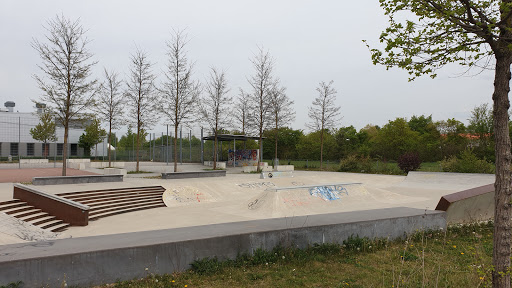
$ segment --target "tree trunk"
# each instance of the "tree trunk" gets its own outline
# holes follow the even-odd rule
[[[323,168],[323,140],[324,130],[322,126],[321,135],[320,134],[321,138],[321,149],[320,166],[320,170],[324,169]]]
[[[277,122],[276,120],[276,125],[275,130],[276,128],[275,137],[275,155],[274,159],[275,159],[279,158],[277,157],[278,145],[278,127]]]
[[[509,84],[511,77],[510,73],[511,57],[508,47],[502,49],[507,50],[502,55],[495,53],[496,63],[493,100],[494,106],[493,110],[495,140],[496,166],[495,195],[494,236],[493,265],[494,267],[493,274],[493,287],[510,287],[510,278],[511,232],[511,177],[510,173],[511,157],[511,144],[509,135],[508,116],[508,110],[510,106],[508,95],[510,89]]]
[[[139,172],[139,161],[140,139],[140,130],[141,130],[139,125],[138,124],[137,130],[136,153],[136,172]]]
[[[62,154],[63,158],[62,175],[62,176],[66,176],[67,168],[67,164],[66,160],[67,156],[67,142],[68,144],[69,123],[66,123],[64,129],[64,141]]]
[[[217,131],[215,131],[214,140],[214,154],[213,163],[213,167],[214,171],[216,169],[217,159],[216,154],[218,153],[216,153],[218,148],[216,147],[218,147],[217,136]],[[222,154],[222,151],[221,152]]]
[[[176,123],[175,127],[174,148],[174,172],[177,172],[177,156],[178,158],[177,149],[177,140],[178,126]]]

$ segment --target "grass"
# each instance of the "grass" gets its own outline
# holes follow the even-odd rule
[[[315,245],[306,249],[293,249],[277,248],[271,251],[256,250],[253,255],[241,255],[235,260],[221,261],[216,258],[208,258],[195,261],[192,265],[192,269],[182,273],[154,275],[150,269],[146,269],[147,277],[140,279],[109,284],[101,287],[485,287],[490,285],[491,278],[490,272],[492,253],[492,224],[456,226],[444,231],[419,232],[405,239],[390,241],[383,239],[372,240],[355,236],[348,239],[342,245],[332,244]]]
[[[127,174],[140,174],[151,173],[155,173],[150,171],[144,171],[140,170],[138,171],[128,171]]]

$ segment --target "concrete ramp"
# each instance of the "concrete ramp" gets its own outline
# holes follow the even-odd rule
[[[339,183],[337,184],[321,184],[302,186],[281,187],[275,186],[268,188],[255,197],[251,199],[246,204],[249,214],[255,213],[260,217],[264,215],[267,217],[280,217],[302,215],[327,213],[343,211],[353,211],[358,209],[362,206],[369,208],[373,208],[413,202],[423,201],[427,198],[417,197],[411,197],[398,194],[382,189],[374,188],[368,188],[361,183]]]
[[[494,185],[492,184],[482,186],[446,195],[441,198],[435,210],[446,211],[447,224],[472,223],[483,221],[492,220],[494,216]]]

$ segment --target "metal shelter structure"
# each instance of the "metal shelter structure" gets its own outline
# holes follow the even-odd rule
[[[233,151],[236,151],[236,141],[242,141],[244,142],[248,140],[255,140],[259,141],[259,137],[255,136],[240,135],[224,134],[218,134],[217,137],[217,141],[221,142],[221,146],[220,144],[217,148],[218,150],[220,145],[221,148],[222,142],[229,141],[233,141]],[[216,140],[214,135],[209,135],[211,136],[206,136],[201,138],[201,162],[205,161],[204,160],[204,141],[208,140],[212,141]],[[259,152],[260,156],[260,161],[263,161],[263,155],[261,147]],[[215,156],[213,157],[217,157],[219,151],[215,151]],[[235,167],[235,161],[233,161],[233,167]],[[266,138],[262,137],[262,140]]]

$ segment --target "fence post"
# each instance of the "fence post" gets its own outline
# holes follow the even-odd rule
[[[201,149],[200,147],[201,153],[201,165],[205,164],[204,163],[204,150],[203,135],[203,127],[201,127]]]
[[[180,128],[180,163],[183,164],[183,159],[182,155],[183,157],[182,152],[183,152],[182,149],[182,128]]]
[[[20,147],[21,139],[20,141],[21,135],[21,117],[19,117],[18,126],[19,126],[18,133],[18,137],[19,135],[18,140],[18,155],[19,169],[21,169],[21,152],[20,154],[21,150]]]
[[[191,128],[189,131],[189,159],[191,164],[192,162],[192,151],[191,138],[192,134],[191,136]]]
[[[167,123],[166,127],[167,125],[166,144],[166,163],[168,167],[169,164],[169,126]]]

